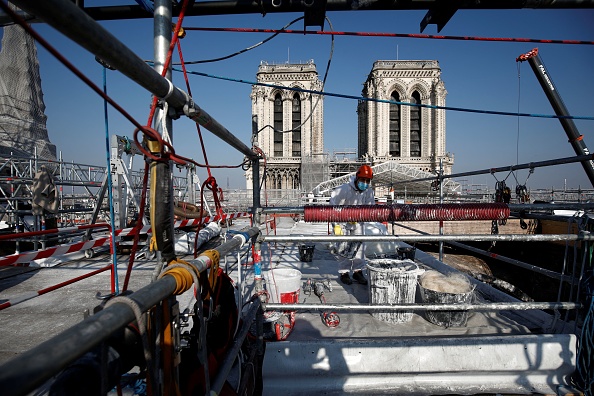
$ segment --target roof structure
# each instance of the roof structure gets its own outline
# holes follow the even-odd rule
[[[372,166],[374,177],[373,181],[375,186],[393,187],[396,192],[405,192],[409,194],[421,194],[434,191],[432,184],[437,180],[437,176],[431,173],[422,171],[413,167],[399,163],[395,161],[388,161]],[[355,175],[355,171],[346,175],[335,178],[321,183],[312,189],[312,193],[316,196],[328,195],[334,188],[347,182]],[[443,184],[444,194],[448,194],[460,192],[461,188],[460,184],[450,179],[444,179]]]

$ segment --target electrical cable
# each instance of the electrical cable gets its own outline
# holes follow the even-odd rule
[[[278,35],[282,32],[288,27],[301,20],[305,17],[300,17],[295,19],[286,25],[282,28],[278,30],[272,35],[264,40],[260,41],[260,42],[236,52],[228,55],[216,58],[203,60],[193,61],[188,61],[184,64],[200,64],[216,62],[228,59],[249,51],[258,47],[269,41]],[[187,30],[199,30],[197,29],[191,28]]]

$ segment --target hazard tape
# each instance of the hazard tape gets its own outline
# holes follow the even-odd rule
[[[36,251],[16,254],[0,257],[0,267],[18,264],[27,263],[34,260],[42,259],[57,255],[62,255],[79,251],[86,250],[102,246],[110,240],[109,236],[89,241],[79,242],[59,246]],[[229,220],[241,217],[247,217],[251,215],[246,212],[237,212],[239,213],[225,214],[222,216],[206,217],[199,219],[190,219],[177,222],[174,225],[175,228],[187,227],[207,223],[213,221],[222,221]],[[115,234],[119,237],[133,235],[137,233],[135,228],[126,228],[128,229],[116,230]],[[146,234],[151,232],[151,226],[145,226],[138,231],[139,234]]]
[[[207,223],[215,221],[224,221],[242,217],[249,217],[251,214],[247,212],[237,212],[239,213],[226,214],[219,216],[217,215],[213,217],[208,216],[198,219],[188,219],[180,221],[174,223],[174,228],[178,228],[196,226]],[[129,228],[116,231],[116,236],[126,236],[135,234],[134,228]],[[150,226],[145,226],[139,230],[139,234],[145,234],[150,233],[152,230]]]
[[[62,245],[56,247],[30,252],[19,254],[15,254],[3,257],[0,258],[0,267],[12,265],[16,264],[29,263],[30,261],[47,258],[56,255],[61,255],[102,246],[109,241],[109,237],[88,241]]]

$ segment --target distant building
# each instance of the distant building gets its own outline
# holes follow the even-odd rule
[[[322,85],[313,61],[303,64],[271,64],[264,62],[260,64],[257,74],[257,82],[271,85],[275,87],[256,85],[252,87],[251,97],[255,136],[254,143],[266,154],[266,184],[268,189],[287,189],[302,190],[302,172],[301,167],[303,159],[323,154],[323,96],[299,90],[321,91]],[[252,174],[250,169],[246,174],[247,189],[252,189]],[[259,174],[263,175],[263,163]],[[293,88],[284,89],[280,87]]]
[[[372,164],[393,161],[426,172],[434,172],[439,170],[439,163],[442,159],[445,174],[451,174],[454,158],[446,152],[446,133],[445,110],[428,107],[411,106],[403,103],[418,104],[433,106],[445,106],[446,91],[438,61],[434,60],[376,61],[364,85],[362,96],[372,100],[360,100],[357,107],[358,117],[358,157]]]

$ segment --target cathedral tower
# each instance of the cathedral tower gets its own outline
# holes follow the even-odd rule
[[[445,99],[447,92],[441,77],[441,70],[437,60],[426,60],[418,61],[409,60],[405,61],[376,61],[364,85],[362,96],[371,100],[360,100],[357,108],[358,116],[358,156],[374,164],[387,161],[394,161],[427,172],[439,171],[439,164],[442,159],[445,174],[451,174],[453,157],[446,153],[445,110],[432,107],[445,105]]]
[[[266,157],[266,184],[269,189],[302,189],[302,160],[323,153],[323,96],[314,94],[309,91],[319,91],[323,88],[314,63],[310,61],[304,64],[271,64],[264,62],[260,64],[257,75],[257,82],[265,85],[254,85],[251,92],[252,112],[254,119],[254,144],[262,150]],[[252,174],[250,170],[246,175],[247,189],[252,188]],[[259,175],[264,175],[262,168]]]

